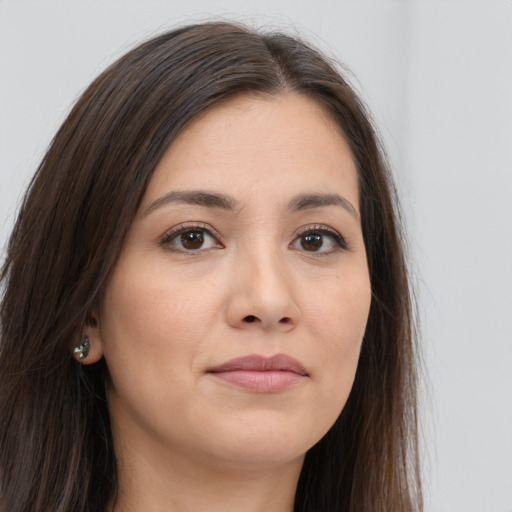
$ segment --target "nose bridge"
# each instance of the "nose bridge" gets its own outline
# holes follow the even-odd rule
[[[294,298],[293,285],[293,277],[286,261],[286,256],[276,243],[270,243],[270,238],[260,237],[249,250],[240,251],[235,266],[233,291],[230,300],[230,316],[231,322],[239,326],[256,323],[264,328],[281,327],[288,328],[297,322],[299,315],[299,310]]]
[[[287,269],[282,260],[283,258],[279,251],[274,248],[270,249],[266,248],[258,251],[246,257],[248,266],[247,284],[249,285],[249,292],[252,292],[256,301],[260,300],[264,301],[282,299],[290,295],[291,291],[290,289],[291,283],[289,282]]]

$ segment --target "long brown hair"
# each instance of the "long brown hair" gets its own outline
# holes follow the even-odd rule
[[[83,94],[59,130],[30,185],[10,239],[1,277],[4,288],[1,309],[0,378],[0,511],[5,512],[102,512],[117,490],[116,467],[105,389],[107,369],[103,361],[84,367],[72,358],[72,347],[79,342],[83,326],[92,321],[89,313],[100,298],[152,173],[166,149],[190,120],[212,105],[247,91],[273,95],[291,91],[317,100],[339,125],[349,144],[358,170],[361,218],[372,288],[372,303],[354,386],[345,408],[329,432],[307,453],[296,493],[295,512],[408,512],[422,510],[418,457],[416,352],[408,279],[393,184],[367,111],[345,79],[322,54],[295,38],[277,33],[261,33],[233,23],[209,23],[184,27],[159,36],[135,48],[102,73]]]

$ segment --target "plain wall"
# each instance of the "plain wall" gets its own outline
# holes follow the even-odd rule
[[[512,500],[512,279],[512,2],[419,2],[413,8],[410,52],[411,66],[408,113],[407,172],[412,184],[411,207],[418,265],[423,281],[421,301],[425,338],[428,348],[428,368],[432,384],[432,438],[428,447],[432,460],[432,511],[512,512]]]
[[[137,42],[174,25],[219,16],[301,33],[331,54],[336,54],[358,77],[354,81],[368,101],[387,144],[399,186],[409,229],[416,274],[425,362],[429,380],[425,380],[423,410],[427,512],[512,512],[512,322],[512,57],[512,0],[451,1],[407,0],[344,1],[340,0],[251,1],[221,0],[153,1],[0,0],[0,248],[5,245],[21,195],[52,137],[77,96],[103,68]]]

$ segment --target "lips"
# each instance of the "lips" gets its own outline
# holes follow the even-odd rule
[[[251,355],[231,360],[208,370],[209,374],[223,381],[245,389],[265,393],[277,392],[285,389],[297,384],[307,377],[308,373],[306,369],[300,362],[295,359],[283,354],[279,354],[271,357],[267,357],[256,355]]]

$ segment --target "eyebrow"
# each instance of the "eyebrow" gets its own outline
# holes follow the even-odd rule
[[[144,210],[141,216],[146,216],[161,207],[172,203],[196,205],[201,206],[229,211],[234,211],[238,209],[238,204],[236,200],[230,196],[224,194],[198,190],[199,191],[181,191],[171,191],[152,202],[149,207]],[[353,216],[359,222],[359,215],[354,206],[345,198],[337,194],[329,194],[315,193],[313,194],[301,194],[293,198],[289,203],[287,208],[289,212],[294,212],[330,206],[340,206]]]
[[[340,206],[353,216],[359,222],[359,215],[352,203],[343,197],[337,194],[303,194],[297,196],[291,200],[288,206],[288,210],[292,212],[329,206]]]
[[[229,196],[223,194],[207,192],[208,191],[172,191],[158,198],[143,212],[142,216],[147,216],[155,210],[167,204],[176,203],[196,205],[225,210],[232,211],[236,209],[237,204],[235,200]]]

